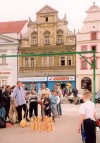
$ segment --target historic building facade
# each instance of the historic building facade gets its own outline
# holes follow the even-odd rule
[[[18,79],[17,74],[18,73],[17,67],[18,65],[17,66],[18,61],[17,57],[1,57],[4,56],[11,55],[13,56],[18,54],[18,48],[19,44],[20,34],[22,34],[26,33],[27,27],[27,22],[29,21],[23,20],[25,21],[20,21],[4,22],[0,22],[0,86],[10,85],[13,86],[11,85],[16,85],[16,83]]]
[[[58,16],[58,11],[47,5],[40,10],[36,13],[37,17],[36,16],[36,21],[33,22],[30,18],[29,20],[28,27],[28,33],[24,35],[22,35],[20,42],[19,50],[19,54],[46,54],[50,53],[69,52],[75,52],[76,50],[76,46],[75,41],[76,43],[75,33],[72,32],[68,30],[68,22],[66,19],[66,14],[63,19],[59,19]],[[71,86],[75,87],[76,82],[75,73],[76,67],[75,62],[75,58],[76,56],[72,54],[73,55],[65,55],[45,56],[46,55],[41,56],[21,57],[19,59],[19,70],[18,74],[19,80],[23,81],[26,85],[29,88],[35,85],[38,89],[41,85],[41,82],[45,81],[50,89],[52,89],[55,82],[59,82],[60,83],[62,88],[66,86],[66,83],[70,82]]]
[[[77,33],[77,51],[89,51],[96,50],[96,91],[100,89],[100,7],[96,5],[95,6],[95,2],[88,10],[87,12],[87,16],[84,21],[83,25],[80,31],[80,32]],[[89,91],[93,91],[93,69],[81,56],[77,55],[76,58],[76,79],[77,87],[78,89],[85,88],[91,90]],[[92,65],[93,61],[93,55],[92,53],[90,54],[84,54],[85,57]]]

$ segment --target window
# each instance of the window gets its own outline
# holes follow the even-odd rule
[[[73,39],[74,41],[73,37],[69,37],[69,42],[72,43],[73,43]]]
[[[61,29],[60,28],[57,32],[57,42],[58,44],[62,44],[63,42],[63,30]]]
[[[30,60],[32,68],[34,65],[34,58],[32,58]]]
[[[49,36],[45,36],[45,44],[50,44],[50,41]]]
[[[46,45],[50,44],[50,32],[49,31],[45,31],[44,36],[44,44],[46,44]]]
[[[2,57],[2,64],[6,64],[6,57]],[[5,56],[7,54],[2,54],[2,56]]]
[[[46,22],[48,22],[48,17],[45,18]]]
[[[4,86],[4,88],[7,84],[7,82],[4,78],[4,80],[0,80],[0,86]]]
[[[91,64],[92,64],[91,68],[93,68],[94,64],[94,60],[91,60]],[[97,69],[97,65],[95,60],[95,66]]]
[[[36,31],[33,31],[31,35],[31,45],[37,45],[37,39],[38,35]]]
[[[58,35],[57,43],[60,44],[62,43],[62,35]]]
[[[92,46],[92,51],[96,50],[96,46]]]
[[[32,43],[31,41],[32,45],[37,45],[37,38],[36,37],[32,37]]]
[[[85,45],[81,47],[82,51],[87,51],[87,46]]]
[[[61,66],[71,66],[72,64],[72,56],[64,56],[66,57],[61,57]]]
[[[82,61],[81,66],[82,69],[87,69],[87,62],[86,61]]]
[[[96,32],[92,32],[91,35],[91,40],[96,40],[97,38],[97,33]]]
[[[25,58],[25,66],[29,66],[29,59],[27,58]]]
[[[49,67],[54,66],[54,57],[43,57],[42,60],[42,66],[45,67]]]
[[[70,65],[72,65],[71,61],[72,63],[71,56],[68,56],[67,59],[67,63],[68,67]]]
[[[54,66],[54,57],[48,57],[49,59],[49,66]]]
[[[64,65],[65,65],[65,57],[61,57],[61,66]]]
[[[42,59],[42,63],[43,67],[47,67],[48,63],[47,65],[48,62],[46,61],[48,60],[47,57],[43,57]]]

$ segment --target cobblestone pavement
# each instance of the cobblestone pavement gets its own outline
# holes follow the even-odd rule
[[[77,133],[77,127],[79,116],[78,112],[79,106],[80,105],[68,104],[62,104],[63,114],[64,115],[59,118],[56,118],[56,123],[54,125],[54,129],[53,131],[49,133],[45,132],[40,132],[38,131],[32,132],[30,128],[31,127],[21,128],[17,125],[16,125],[12,127],[8,127],[5,129],[0,129],[0,143],[34,143],[81,143],[81,135]],[[100,118],[100,104],[97,104],[96,106],[97,114],[98,118]],[[100,143],[100,130],[98,131],[97,132],[97,143]]]

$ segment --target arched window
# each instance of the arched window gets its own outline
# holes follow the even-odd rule
[[[31,45],[37,45],[38,42],[36,41],[38,41],[37,36],[37,32],[32,32],[31,37]]]
[[[62,31],[61,29],[57,31],[57,44],[62,44],[63,42],[63,29]]]
[[[44,44],[49,45],[50,43],[50,32],[48,31],[47,30],[44,34]]]

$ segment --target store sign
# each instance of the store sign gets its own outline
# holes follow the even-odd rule
[[[10,74],[10,72],[0,72],[0,74]]]
[[[56,76],[54,77],[48,77],[48,81],[75,81],[75,76]]]
[[[18,78],[18,80],[24,82],[28,82],[41,81],[47,81],[47,77],[29,77],[25,78]]]

